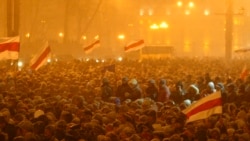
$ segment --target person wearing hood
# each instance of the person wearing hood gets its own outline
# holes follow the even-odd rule
[[[185,95],[185,99],[190,99],[192,102],[197,100],[200,99],[200,95],[199,90],[197,86],[193,84],[192,84],[188,87],[187,92]]]
[[[12,141],[16,135],[17,130],[16,126],[13,125],[8,122],[5,116],[1,113],[0,114],[0,127],[1,133],[3,133],[7,135],[9,141]]]
[[[207,88],[202,91],[201,96],[202,97],[204,97],[211,94],[216,92],[216,88],[215,87],[214,82],[211,81],[207,83]]]
[[[185,93],[186,93],[184,89],[184,86],[182,81],[178,81],[175,85],[174,89],[172,90],[174,91],[171,91],[170,99],[172,100],[177,104],[181,104],[183,102]]]
[[[231,103],[236,101],[234,100],[238,100],[237,99],[236,89],[237,89],[234,83],[229,83],[226,88],[226,103]]]
[[[109,101],[109,99],[113,94],[113,90],[109,83],[109,80],[107,78],[103,78],[101,90],[102,90],[101,93],[101,97],[103,101]]]
[[[148,81],[148,85],[146,89],[146,97],[148,97],[155,101],[157,100],[158,94],[158,89],[155,83],[155,80],[151,79]]]
[[[118,87],[116,92],[116,96],[119,97],[121,102],[125,101],[126,99],[125,93],[126,94],[127,93],[131,93],[132,90],[131,89],[128,83],[129,79],[127,77],[123,77],[122,80],[122,82]]]
[[[126,94],[126,99],[131,99],[133,101],[142,97],[142,90],[139,85],[136,79],[131,79],[128,84],[129,84],[129,85],[131,89],[131,93],[126,93],[125,96]]]
[[[168,88],[167,83],[165,79],[160,79],[159,86],[159,91],[158,100],[156,101],[160,102],[164,102],[168,101],[171,94],[169,87]]]

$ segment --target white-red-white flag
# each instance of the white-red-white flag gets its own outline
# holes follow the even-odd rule
[[[0,60],[4,60],[9,59],[17,60],[19,55],[20,40],[19,37],[9,37],[1,39],[0,44]]]
[[[51,52],[50,45],[49,47],[48,43],[46,43],[45,47],[41,50],[39,54],[38,54],[31,60],[30,67],[32,70],[37,70],[41,67],[47,63],[47,60],[50,56]]]
[[[221,95],[220,91],[218,91],[205,97],[192,104],[187,108],[182,111],[185,114],[187,118],[187,123],[190,122],[196,121],[198,120],[205,119],[214,114],[221,114],[222,112],[222,102]]]
[[[99,39],[95,41],[89,45],[85,47],[84,48],[84,52],[87,54],[91,52],[92,52],[93,49],[99,46],[100,46],[100,40]]]
[[[245,80],[246,76],[247,77],[249,73],[249,71],[246,65],[245,64],[240,75],[240,78],[243,80]]]
[[[144,40],[137,40],[139,41],[135,41],[130,43],[124,47],[125,52],[135,51],[140,49],[144,47],[145,45]]]

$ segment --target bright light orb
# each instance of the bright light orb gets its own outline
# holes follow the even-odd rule
[[[210,16],[210,11],[208,10],[204,10],[204,15],[208,16],[209,14]]]
[[[186,10],[185,13],[185,15],[190,15],[190,11],[188,10]]]
[[[149,27],[152,29],[159,29],[159,26],[157,24],[153,24]]]
[[[122,57],[118,57],[118,61],[122,61],[124,59]]]
[[[23,66],[23,62],[22,61],[18,61],[18,65],[17,63],[18,67],[22,67]]]
[[[25,36],[27,38],[31,37],[30,36],[30,33],[26,33]]]
[[[82,36],[82,39],[85,40],[88,38],[86,36]]]
[[[182,1],[178,1],[177,4],[178,7],[182,7],[183,4]]]
[[[97,40],[99,39],[99,35],[97,35],[93,38]]]
[[[163,22],[160,24],[160,28],[168,28],[168,24],[165,22]]]
[[[64,35],[61,31],[58,35],[59,37],[63,37]]]
[[[122,40],[126,37],[125,36],[124,34],[120,34],[119,36],[118,34],[118,39]]]
[[[194,7],[194,3],[193,2],[189,2],[189,7],[192,8]]]

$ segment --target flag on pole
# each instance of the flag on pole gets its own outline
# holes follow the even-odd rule
[[[47,42],[45,46],[42,50],[41,52],[40,50],[40,53],[32,59],[30,65],[31,63],[30,68],[33,70],[38,70],[39,68],[47,63],[47,60],[51,53],[51,50],[49,45],[48,44]]]
[[[85,47],[84,48],[84,52],[87,54],[91,52],[92,52],[93,49],[99,46],[100,46],[100,40],[99,39],[95,41],[89,45]]]
[[[3,38],[0,42],[0,60],[4,60],[9,59],[16,60],[18,59],[19,51],[20,43],[20,39],[17,35],[17,37],[13,37]]]
[[[135,51],[140,49],[144,47],[145,46],[144,41],[145,40],[140,40],[132,42],[127,45],[126,45],[124,49],[125,49],[125,52]]]
[[[221,95],[220,91],[218,91],[205,97],[192,104],[187,108],[182,111],[186,116],[187,117],[187,121],[185,122],[191,122],[203,119],[205,119],[214,114],[221,114],[222,112],[222,102]]]
[[[248,70],[246,65],[245,64],[240,75],[240,77],[242,80],[246,80],[245,79],[248,75],[249,74],[249,70]]]

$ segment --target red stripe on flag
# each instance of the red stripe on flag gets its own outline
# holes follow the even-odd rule
[[[140,40],[132,44],[125,47],[125,51],[129,50],[130,49],[141,45],[144,44],[144,40]]]
[[[187,117],[189,117],[200,112],[208,110],[213,108],[217,106],[221,106],[222,104],[221,98],[217,98],[206,102],[202,104],[197,107],[196,107],[187,113],[186,114]]]
[[[100,40],[98,40],[88,46],[84,48],[84,51],[87,51],[95,46],[95,45],[100,43]]]
[[[0,52],[9,51],[14,51],[19,52],[19,44],[20,46],[19,42],[7,42],[9,43],[0,44]]]
[[[13,37],[1,38],[0,47],[0,60],[9,59],[14,59],[12,60],[18,59],[20,44],[19,37],[17,36],[18,37]]]
[[[35,70],[40,64],[40,62],[41,64],[43,60],[47,57],[50,52],[51,51],[49,46],[47,47],[46,48],[38,58],[35,63],[30,67]]]
[[[244,79],[248,76],[249,72],[246,66],[247,65],[245,65],[242,70],[241,75],[240,73],[240,77],[242,80],[246,80]]]

